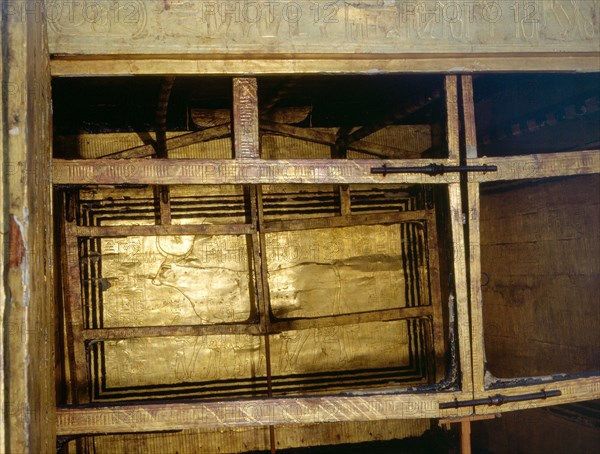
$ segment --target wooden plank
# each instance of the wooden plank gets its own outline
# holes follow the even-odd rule
[[[352,324],[368,323],[379,321],[389,321],[402,320],[412,318],[421,318],[431,316],[433,311],[431,306],[415,306],[356,313],[344,314],[314,318],[306,318],[283,320],[279,320],[271,324],[271,332],[279,332],[291,330],[297,330],[319,328]]]
[[[66,317],[67,341],[73,357],[69,358],[70,374],[69,379],[72,391],[72,398],[74,403],[84,403],[89,402],[89,395],[88,391],[89,381],[87,356],[84,342],[83,331],[85,327],[83,308],[80,267],[78,239],[71,231],[70,224],[65,221],[62,228],[65,253],[63,259],[64,267],[65,291],[64,299]]]
[[[461,436],[460,434],[461,442],[461,454],[471,454],[471,422],[467,420],[463,420],[460,424],[461,428]]]
[[[460,145],[459,141],[460,135],[460,128],[458,104],[458,97],[457,76],[451,75],[447,75],[445,79],[446,103],[447,142],[448,152],[448,159],[455,165],[460,165]]]
[[[258,109],[258,87],[256,78],[233,78],[233,103],[234,155],[236,159],[258,159],[260,155],[259,126]]]
[[[428,264],[428,283],[427,292],[430,296],[432,308],[432,324],[433,346],[433,352],[435,356],[435,376],[437,382],[442,379],[448,374],[445,367],[446,361],[446,349],[447,345],[444,333],[444,321],[441,294],[441,281],[439,249],[437,234],[436,217],[434,212],[427,220],[425,227],[426,231],[426,253]]]
[[[226,137],[231,134],[231,124],[225,124],[210,128],[181,135],[166,140],[165,143],[167,153],[176,149],[192,145],[197,143],[204,142]],[[103,157],[114,159],[127,159],[140,158],[154,156],[156,152],[155,144],[148,144],[109,154]]]
[[[56,306],[54,296],[54,231],[52,211],[52,190],[49,169],[52,156],[52,109],[47,32],[42,15],[28,14],[18,17],[11,14],[12,8],[34,10],[43,5],[30,0],[14,3],[1,1],[0,38],[2,52],[0,97],[1,121],[0,164],[2,168],[0,214],[2,245],[0,297],[2,302],[0,335],[2,351],[0,381],[4,406],[0,420],[0,438],[4,437],[0,450],[4,452],[55,452],[55,340]]]
[[[60,185],[137,184],[292,184],[300,183],[313,184],[328,184],[375,183],[380,184],[417,183],[427,184],[448,183],[460,181],[457,173],[433,176],[422,174],[392,174],[385,176],[372,174],[371,169],[385,164],[390,167],[425,166],[431,163],[429,159],[406,160],[339,160],[323,159],[301,160],[224,160],[185,159],[181,160],[138,159],[116,160],[97,159],[83,160],[67,160],[53,159],[53,183]],[[436,162],[445,165],[450,165],[450,161],[442,159]]]
[[[392,53],[378,58],[372,55],[333,55],[323,58],[295,54],[293,58],[263,58],[259,55],[250,55],[239,58],[232,56],[214,55],[209,59],[204,56],[149,56],[139,57],[128,55],[116,55],[109,59],[94,57],[71,57],[67,58],[56,56],[51,60],[50,69],[53,76],[99,76],[162,75],[166,74],[189,75],[228,75],[251,74],[255,75],[292,74],[362,74],[369,75],[375,73],[483,73],[501,71],[518,72],[547,71],[570,72],[574,71],[589,72],[596,72],[600,70],[599,54],[590,48],[588,52],[576,53],[553,53],[531,52],[520,54],[465,54],[449,56],[438,54],[424,54],[416,55]]]
[[[141,338],[147,338],[169,336],[199,336],[223,334],[258,335],[261,331],[257,325],[249,324],[216,324],[212,325],[194,325],[160,326],[128,327],[103,328],[99,329],[85,329],[82,336],[86,340],[111,340]]]
[[[340,200],[340,216],[351,216],[351,196],[350,189],[349,185],[340,185],[338,188],[338,192]]]
[[[456,300],[457,326],[459,360],[461,375],[461,391],[472,393],[473,388],[472,375],[470,329],[468,295],[468,287],[464,229],[464,215],[462,211],[462,192],[458,183],[449,184],[450,218],[453,244],[453,257],[454,291]]]
[[[522,156],[512,156],[500,158],[484,157],[468,160],[468,165],[482,165],[489,164],[498,166],[498,171],[489,173],[469,174],[469,182],[481,182],[532,179],[574,175],[583,175],[600,173],[600,150],[586,150],[582,151],[538,154]]]
[[[175,235],[247,235],[251,234],[255,231],[255,227],[250,224],[186,224],[182,225],[131,225],[109,226],[71,226],[70,230],[72,234],[78,237],[112,237],[135,236],[152,236]]]
[[[428,210],[417,210],[415,211],[401,211],[371,214],[360,214],[330,217],[271,221],[265,222],[262,228],[265,233],[270,233],[288,231],[320,229],[346,227],[360,225],[380,225],[407,222],[417,222],[433,219],[433,212]]]
[[[203,54],[208,57],[225,52],[238,57],[260,53],[266,58],[299,53],[326,57],[334,52],[351,58],[356,54],[387,54],[402,51],[408,54],[507,53],[515,55],[531,52],[584,52],[597,49],[598,23],[592,19],[599,16],[597,2],[580,1],[577,7],[569,0],[528,4],[499,0],[481,7],[460,3],[453,7],[433,2],[420,7],[420,3],[388,3],[377,0],[363,0],[359,2],[275,2],[259,1],[249,4],[243,1],[227,3],[221,1],[167,2],[160,0],[135,0],[117,7],[110,0],[97,0],[92,9],[85,4],[49,3],[47,15],[49,48],[52,54],[70,55],[167,54]],[[8,10],[13,15],[19,17],[31,12],[19,5]]]
[[[498,406],[492,406],[484,405],[476,407],[477,414],[496,414],[511,411],[522,410],[555,405],[592,400],[596,400],[600,398],[600,376],[596,376],[581,378],[566,379],[559,375],[555,377],[551,376],[536,380],[531,379],[531,384],[527,385],[519,385],[516,381],[512,387],[509,380],[506,388],[492,389],[486,389],[484,397],[490,397],[500,394],[509,396],[526,394],[543,390],[547,392],[555,390],[560,390],[562,395],[545,399],[538,399],[529,401],[513,402]]]
[[[399,148],[384,145],[366,141],[367,140],[359,140],[346,144],[341,144],[339,140],[338,134],[332,132],[277,123],[267,122],[262,122],[260,126],[261,131],[292,138],[303,140],[314,143],[326,145],[338,148],[343,145],[344,150],[350,150],[385,158],[400,159],[413,152]]]
[[[468,251],[469,269],[469,283],[471,318],[472,357],[473,377],[473,384],[475,399],[484,391],[485,362],[485,353],[483,333],[483,313],[481,281],[480,212],[479,183],[470,181],[467,185],[468,213],[468,229],[469,247]],[[463,108],[465,131],[465,142],[467,159],[477,158],[477,141],[473,92],[472,76],[461,76]]]
[[[434,418],[448,415],[448,410],[439,410],[439,403],[464,398],[466,394],[458,392],[439,394],[398,394],[363,396],[329,396],[257,399],[214,402],[215,401],[114,406],[78,407],[58,407],[57,412],[57,432],[59,436],[86,434],[104,434],[212,428],[321,423],[343,421],[370,421],[390,419]],[[458,414],[467,414],[463,408],[452,412]]]

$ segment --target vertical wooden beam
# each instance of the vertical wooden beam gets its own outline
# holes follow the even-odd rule
[[[435,215],[428,217],[426,225],[426,250],[428,262],[429,291],[432,308],[432,322],[433,348],[435,359],[436,381],[442,380],[445,375],[445,359],[446,345],[443,326],[441,291],[440,261],[438,251],[437,227]]]
[[[340,199],[340,214],[343,216],[347,216],[351,215],[351,200],[350,189],[349,185],[341,185],[338,187],[338,191]]]
[[[257,159],[260,157],[259,130],[257,80],[254,78],[233,78],[233,111],[234,153],[235,159]]]
[[[64,269],[63,274],[65,293],[64,297],[65,313],[67,317],[65,321],[70,357],[69,357],[71,396],[74,404],[88,403],[89,399],[88,391],[89,387],[88,365],[83,333],[84,328],[84,316],[83,309],[78,239],[72,231],[72,225],[65,220],[62,227],[62,240],[64,244],[63,265]]]
[[[469,266],[469,280],[471,323],[472,355],[473,378],[475,398],[479,397],[484,391],[485,359],[483,327],[481,276],[480,219],[480,191],[478,182],[468,182],[467,187],[468,208]],[[477,143],[473,91],[472,76],[461,76],[462,87],[465,133],[465,143],[467,155],[467,160],[477,158]]]
[[[54,451],[56,431],[54,356],[55,310],[53,295],[53,235],[51,177],[52,140],[49,60],[46,38],[46,22],[39,2],[29,0],[11,4],[3,1],[0,10],[0,31],[2,55],[0,94],[2,113],[0,151],[0,166],[5,170],[1,181],[2,193],[0,230],[4,236],[2,255],[2,287],[0,304],[5,310],[1,326],[9,332],[2,332],[4,388],[5,443],[0,448],[1,452],[37,453]]]
[[[448,75],[445,79],[446,102],[447,120],[447,132],[448,158],[455,165],[459,165],[460,161],[460,147],[459,136],[460,128],[459,119],[458,96],[457,76],[452,75]]]
[[[168,159],[168,153],[166,133],[167,129],[167,119],[168,105],[173,85],[175,81],[175,77],[171,76],[163,79],[157,105],[156,120],[156,157],[159,159]],[[167,225],[171,224],[171,213],[170,190],[169,186],[165,185],[160,185],[155,187],[156,196],[158,199],[159,205],[160,221],[161,225]]]
[[[450,208],[450,214],[453,248],[453,255],[455,294],[456,299],[457,329],[461,378],[461,390],[465,392],[473,392],[472,374],[471,351],[470,326],[468,300],[468,287],[464,229],[464,216],[462,208],[462,194],[460,183],[452,183],[448,185]]]
[[[460,423],[461,429],[461,454],[471,454],[471,423],[468,419]]]

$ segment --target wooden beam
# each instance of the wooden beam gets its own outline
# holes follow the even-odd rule
[[[70,228],[70,233],[78,237],[113,237],[136,236],[186,235],[246,235],[251,234],[255,231],[255,227],[250,224],[185,224],[183,225],[130,225],[108,226],[74,226]]]
[[[502,387],[498,389],[489,389],[489,382],[485,393],[480,397],[490,397],[500,394],[508,396],[515,396],[543,390],[547,392],[560,389],[562,395],[543,399],[507,403],[500,406],[490,405],[475,406],[477,414],[496,414],[511,411],[528,409],[584,401],[600,399],[600,375],[589,377],[569,379],[560,375],[541,377],[527,379],[528,384],[522,384],[525,380],[506,380],[498,380],[499,384],[504,382]]]
[[[345,146],[350,147],[353,143],[365,138],[366,137],[381,129],[398,122],[430,105],[435,101],[440,98],[442,92],[436,90],[429,96],[420,99],[414,100],[403,107],[388,118],[382,121],[362,127],[348,135],[342,142]]]
[[[334,228],[362,225],[377,225],[424,221],[433,219],[433,212],[428,210],[418,210],[414,211],[402,211],[382,213],[346,215],[331,217],[285,220],[264,222],[263,231],[266,233],[289,231]]]
[[[519,54],[496,53],[492,54],[456,54],[448,55],[423,53],[419,54],[388,54],[383,56],[355,55],[333,55],[318,57],[298,54],[275,57],[263,58],[259,55],[247,55],[243,57],[218,55],[206,56],[182,55],[168,57],[157,55],[117,55],[107,58],[96,55],[71,57],[56,56],[51,60],[50,69],[53,76],[76,76],[161,75],[169,74],[178,75],[228,75],[251,74],[255,75],[290,74],[338,74],[409,73],[482,73],[502,71],[517,72],[545,71],[564,72],[580,71],[585,72],[596,72],[600,70],[600,65],[597,52],[543,53],[538,51]]]
[[[167,153],[176,149],[199,143],[227,137],[231,134],[231,124],[225,124],[203,130],[181,135],[170,139],[166,139],[165,144]],[[104,158],[123,159],[140,158],[154,156],[156,153],[155,144],[148,144],[117,152],[104,156]]]
[[[493,172],[476,174],[469,174],[469,182],[481,182],[532,179],[577,175],[595,174],[600,173],[600,150],[588,150],[584,151],[524,155],[497,158],[491,157],[468,159],[468,165],[480,165],[491,164],[498,166],[498,172]]]
[[[63,276],[65,293],[64,297],[65,313],[67,317],[65,321],[69,348],[69,381],[73,403],[89,403],[89,396],[88,389],[89,383],[88,364],[83,335],[83,331],[85,326],[82,296],[80,264],[80,257],[78,239],[71,231],[72,224],[67,223],[65,219],[61,227],[62,239],[64,243],[64,251],[62,259],[63,265]]]
[[[460,129],[458,99],[457,75],[447,75],[445,79],[446,105],[446,123],[448,155],[449,160],[455,165],[460,165],[460,144],[459,139]]]
[[[261,333],[259,325],[236,323],[238,324],[191,325],[165,326],[125,327],[106,328],[94,329],[86,329],[83,333],[83,339],[96,341],[126,339],[139,338],[145,338],[171,336],[200,336],[224,334],[257,335]]]
[[[298,397],[259,399],[249,399],[230,401],[215,401],[114,406],[76,407],[58,407],[57,412],[57,431],[59,436],[142,432],[212,428],[321,423],[343,421],[369,421],[391,419],[433,418],[444,416],[450,412],[439,409],[439,403],[464,398],[465,393],[459,393],[395,395]],[[453,409],[452,413],[467,414],[464,409]]]
[[[384,165],[392,167],[425,166],[432,162],[428,159],[406,160],[341,160],[321,159],[299,160],[231,160],[187,159],[180,160],[138,159],[116,160],[99,159],[81,160],[67,160],[53,159],[53,183],[61,185],[132,184],[291,184],[299,183],[314,184],[350,184],[354,183],[381,184],[416,183],[429,184],[459,182],[459,175],[455,173],[435,176],[420,174],[396,174],[384,176],[372,174],[370,169]],[[450,165],[450,161],[442,159],[436,162],[445,165]]]
[[[485,351],[483,333],[483,316],[481,278],[480,194],[478,182],[468,182],[467,187],[468,219],[468,236],[469,246],[468,251],[469,277],[469,291],[471,315],[472,362],[473,380],[473,386],[475,398],[479,398],[484,389],[485,365]],[[466,155],[467,159],[473,159],[477,157],[477,141],[472,76],[461,76],[463,114],[464,118]]]
[[[260,155],[258,104],[258,87],[256,78],[233,78],[233,112],[234,134],[234,155],[236,159],[258,159]]]
[[[432,317],[433,310],[431,305],[424,306],[415,306],[355,313],[343,314],[322,317],[281,320],[272,323],[270,331],[274,333],[291,330],[301,330],[353,324],[358,324],[382,321],[393,321],[414,318]]]
[[[344,145],[340,143],[338,135],[332,132],[277,123],[269,122],[262,122],[260,126],[261,131],[283,136],[320,144],[332,146],[333,147],[342,146],[347,150],[351,150],[380,157],[392,158],[396,158],[400,159],[408,154],[414,152],[398,148],[360,140]]]

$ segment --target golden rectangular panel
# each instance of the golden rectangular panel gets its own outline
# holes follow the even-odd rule
[[[396,308],[406,306],[404,291],[405,287],[402,255],[400,225],[387,226],[359,226],[336,229],[325,229],[266,234],[269,284],[271,304],[274,315],[279,318],[314,317]]]

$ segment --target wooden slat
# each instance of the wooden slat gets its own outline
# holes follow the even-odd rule
[[[61,407],[57,409],[57,431],[59,436],[83,434],[100,434],[142,432],[210,428],[319,423],[342,421],[369,421],[391,419],[435,418],[449,414],[448,410],[439,410],[439,403],[467,397],[465,393],[423,394],[408,395],[336,396],[279,398],[210,402],[168,403],[119,406],[106,406],[73,408]],[[468,414],[465,409],[453,410],[452,414],[464,415]]]
[[[338,147],[341,145],[337,134],[332,132],[283,124],[268,122],[262,122],[260,126],[261,131],[287,137],[324,145],[329,145],[333,147]],[[359,140],[343,146],[344,150],[351,150],[380,157],[392,159],[400,159],[409,154],[415,153],[411,151],[375,143],[364,140]]]
[[[519,385],[517,382],[513,387],[509,387],[492,390],[488,388],[482,397],[490,397],[500,394],[509,396],[526,394],[543,390],[547,392],[555,390],[560,390],[562,395],[545,399],[507,403],[500,406],[492,406],[484,405],[475,407],[477,414],[495,414],[510,411],[521,410],[576,402],[594,400],[600,399],[600,375],[596,376],[583,378],[563,379],[564,377],[557,376],[556,378],[546,377],[545,383],[540,383],[534,384],[533,382],[529,385]]]
[[[108,340],[157,337],[170,336],[196,336],[226,334],[237,334],[258,335],[261,331],[259,326],[250,324],[216,324],[214,325],[196,325],[162,326],[126,327],[92,329],[88,329],[83,332],[83,338],[87,340]]]
[[[428,218],[426,225],[426,252],[428,259],[428,274],[429,282],[424,285],[429,284],[428,293],[430,295],[432,308],[432,318],[433,350],[435,357],[436,382],[440,380],[448,373],[445,369],[446,345],[446,340],[444,334],[444,322],[442,306],[441,291],[440,259],[438,251],[439,246],[438,244],[436,219],[434,214]]]
[[[338,192],[340,199],[340,216],[347,216],[351,215],[351,198],[350,189],[349,185],[340,185],[338,188]]]
[[[254,78],[233,78],[233,111],[234,133],[234,155],[236,159],[257,159],[260,157],[259,124],[258,109],[257,80]]]
[[[190,133],[171,138],[165,141],[167,152],[180,148],[229,136],[231,133],[231,124],[225,124],[203,130]],[[121,159],[128,159],[148,157],[156,154],[156,152],[154,144],[148,144],[109,154],[104,158]]]
[[[255,227],[250,224],[186,224],[182,225],[130,225],[108,226],[72,226],[70,232],[77,237],[112,237],[135,236],[188,235],[246,235],[251,234],[255,231]]]
[[[312,56],[295,54],[293,59],[272,57],[267,59],[249,55],[243,57],[214,55],[209,59],[204,56],[145,56],[117,55],[110,59],[93,57],[71,57],[65,58],[58,56],[51,60],[50,69],[53,76],[161,75],[167,74],[186,75],[197,75],[280,74],[371,74],[375,71],[379,73],[483,73],[493,71],[527,72],[532,71],[599,71],[598,52],[556,53],[544,53],[539,52],[518,54],[467,54],[447,56],[439,54],[389,54],[384,58],[366,55],[344,55],[316,58]]]
[[[62,227],[64,245],[64,259],[65,299],[66,328],[71,356],[69,360],[70,374],[69,378],[72,391],[72,398],[75,403],[84,403],[89,402],[88,388],[89,384],[87,358],[83,336],[84,322],[78,240],[71,230],[71,225],[65,222]]]
[[[362,225],[376,225],[391,224],[405,222],[415,222],[433,219],[433,212],[426,210],[417,210],[415,211],[409,211],[366,214],[360,214],[330,217],[271,221],[265,222],[262,228],[265,233],[270,233],[288,231],[334,228]]]
[[[460,369],[462,378],[461,383],[463,391],[472,393],[473,386],[472,379],[470,329],[469,315],[468,292],[467,270],[462,205],[462,196],[460,184],[449,184],[450,219],[452,234],[454,260],[453,258],[454,290],[456,298],[457,327],[459,358]]]
[[[448,159],[455,165],[460,165],[460,144],[459,140],[460,128],[458,102],[458,97],[457,76],[449,75],[445,79],[446,101],[447,140],[448,154]]]
[[[473,386],[475,398],[479,397],[484,388],[485,364],[485,357],[483,331],[483,316],[481,278],[480,195],[478,182],[469,182],[467,186],[469,247],[468,251],[469,269],[469,284],[471,316],[472,361],[473,375]],[[467,158],[477,158],[477,141],[472,80],[472,76],[461,76],[462,85],[463,107],[465,130],[465,141]]]
[[[498,166],[498,171],[489,173],[469,174],[469,181],[476,181],[480,182],[514,180],[531,179],[575,175],[583,175],[600,173],[600,150],[584,150],[586,151],[534,154],[522,156],[514,156],[498,158],[490,157],[485,157],[467,160],[469,165],[482,165],[489,164]]]
[[[341,314],[316,318],[307,318],[284,320],[271,323],[271,332],[278,332],[290,330],[295,330],[310,329],[353,324],[367,323],[381,321],[388,321],[401,320],[411,318],[419,318],[431,316],[433,311],[431,306],[418,306],[389,309],[347,314]]]
[[[78,160],[67,160],[53,159],[53,183],[61,185],[130,184],[291,184],[299,183],[316,184],[340,184],[363,183],[372,184],[425,183],[423,184],[448,183],[459,181],[458,173],[432,176],[421,174],[393,174],[385,176],[372,174],[371,169],[385,164],[390,167],[427,166],[432,162],[428,159],[406,160],[340,160],[322,159],[300,160],[226,160],[191,159],[174,160],[144,159],[110,160],[102,159]],[[444,165],[450,165],[450,161],[441,159],[435,161]]]

